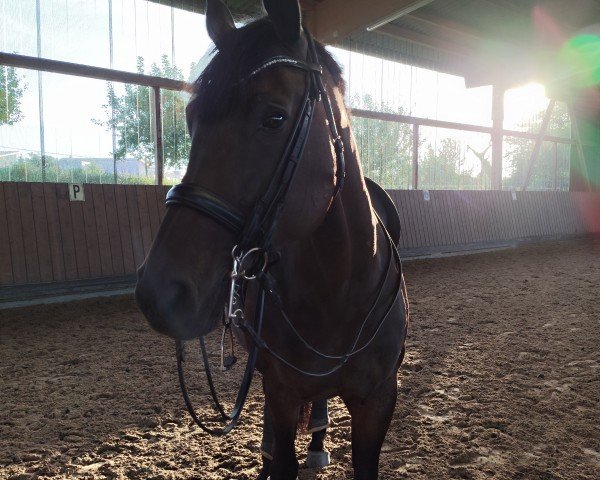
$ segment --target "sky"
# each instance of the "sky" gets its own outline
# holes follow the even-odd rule
[[[135,72],[136,57],[143,56],[147,66],[165,54],[188,76],[191,64],[204,56],[211,46],[204,24],[204,15],[180,10],[143,0],[42,0],[41,5],[42,57]],[[463,78],[383,60],[363,54],[332,48],[334,54],[343,67],[348,85],[348,97],[354,106],[361,107],[352,100],[370,95],[376,103],[414,116],[491,126],[491,87],[465,89]],[[42,72],[44,123],[46,152],[52,156],[109,157],[112,149],[112,134],[91,121],[105,119],[102,108],[106,101],[106,82]],[[36,56],[35,0],[0,0],[0,50]],[[12,149],[37,151],[40,147],[38,72],[18,70],[26,86],[22,107],[25,118],[17,125],[0,127],[0,150]],[[531,84],[506,94],[505,128],[516,129],[531,115],[545,108],[547,102],[542,85]],[[423,130],[433,143],[443,136],[459,139],[482,150],[489,142],[489,136],[437,129]],[[109,32],[112,28],[112,58]]]

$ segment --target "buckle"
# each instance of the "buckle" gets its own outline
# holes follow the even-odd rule
[[[246,252],[241,252],[236,258],[235,253],[239,246],[235,246],[232,252],[233,260],[237,262],[237,270],[235,271],[237,278],[242,278],[245,280],[252,280],[256,279],[256,275],[259,273],[265,272],[269,263],[269,259],[267,251],[257,247],[252,248]],[[260,255],[262,252],[262,265],[260,258],[252,258],[255,254]]]
[[[343,141],[340,135],[337,136],[337,137],[333,139],[333,142],[336,153],[338,156],[344,153],[344,146]]]

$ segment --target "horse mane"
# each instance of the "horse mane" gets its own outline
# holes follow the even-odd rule
[[[244,25],[225,37],[221,43],[220,48],[215,47],[214,54],[212,59],[193,84],[193,97],[188,107],[191,116],[202,121],[209,121],[217,119],[229,112],[234,105],[238,104],[244,93],[244,82],[240,81],[247,76],[254,67],[266,59],[269,47],[279,41],[269,18],[265,17]],[[321,43],[315,42],[319,60],[323,67],[329,71],[332,76],[335,86],[343,92],[345,87],[341,68]]]

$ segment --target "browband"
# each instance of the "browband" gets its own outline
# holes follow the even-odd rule
[[[332,199],[336,198],[343,186],[345,173],[344,148],[343,142],[338,133],[332,108],[322,78],[322,67],[318,63],[318,56],[314,42],[307,30],[308,49],[306,61],[296,59],[282,55],[271,57],[250,72],[241,82],[247,81],[264,70],[278,66],[286,66],[306,71],[308,80],[298,115],[283,153],[276,168],[276,172],[266,190],[256,203],[250,215],[246,218],[231,204],[198,184],[182,183],[171,188],[167,195],[166,204],[186,206],[206,215],[238,236],[238,245],[243,251],[247,248],[269,248],[272,235],[276,228],[288,192],[300,162],[309,132],[315,108],[315,102],[322,100],[335,152],[336,160],[335,184]]]
[[[285,56],[275,56],[267,60],[247,75],[242,81],[248,80],[262,71],[272,67],[282,65],[301,69],[307,71],[312,71],[319,74],[322,74],[322,69],[321,65],[314,63],[300,60]]]

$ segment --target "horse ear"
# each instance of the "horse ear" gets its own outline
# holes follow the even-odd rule
[[[227,6],[220,0],[207,0],[206,13],[206,24],[208,33],[218,49],[223,38],[227,33],[236,29],[234,21],[231,13]]]
[[[263,0],[263,4],[270,18],[278,36],[284,43],[293,43],[299,40],[302,29],[301,22],[301,12],[298,0]]]

